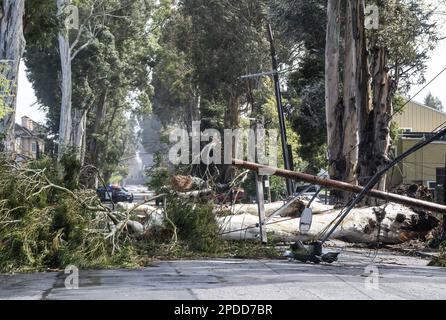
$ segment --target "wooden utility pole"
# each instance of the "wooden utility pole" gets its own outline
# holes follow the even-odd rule
[[[298,181],[302,181],[310,183],[314,185],[318,185],[354,193],[361,193],[364,188],[360,186],[338,181],[337,180],[325,179],[320,177],[298,172],[295,172],[278,168],[271,167],[249,162],[243,162],[239,160],[233,160],[233,166],[259,172],[259,169],[266,169],[270,172],[274,172],[274,175]],[[446,215],[446,206],[439,204],[420,200],[373,189],[366,194],[368,196],[387,201],[397,203],[411,207],[421,209]]]
[[[281,137],[282,149],[284,161],[284,166],[286,170],[292,170],[291,161],[292,161],[288,146],[286,130],[281,91],[278,70],[278,66],[277,55],[274,43],[274,38],[271,25],[268,23],[268,33],[270,42],[271,50],[273,73],[273,77],[278,111],[280,131]],[[293,183],[291,179],[286,179],[287,192],[289,196],[294,193],[293,188]]]

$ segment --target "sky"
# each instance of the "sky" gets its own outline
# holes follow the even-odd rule
[[[425,75],[426,83],[435,77],[442,69],[446,68],[446,39],[440,42],[438,48],[431,53],[431,58],[427,64],[427,69]],[[440,76],[418,95],[413,100],[418,102],[423,103],[425,96],[430,92],[441,100],[446,112],[446,70]],[[414,96],[425,84],[423,85],[413,86],[410,91],[410,97]]]
[[[23,61],[20,66],[17,100],[17,107],[16,122],[20,123],[21,117],[25,115],[38,122],[45,122],[45,113],[38,108],[37,100],[32,87],[26,76],[25,67]],[[427,82],[434,78],[442,69],[446,67],[446,38],[445,40],[440,41],[437,47],[430,55],[430,59],[427,63],[427,69],[425,74],[425,78]],[[430,92],[441,100],[446,112],[446,72],[445,72],[413,99],[415,101],[423,103],[425,96]],[[418,86],[413,86],[409,92],[409,96],[412,97],[424,86],[420,85]],[[443,25],[441,34],[446,37],[446,16],[444,16],[445,23]],[[430,0],[435,3],[442,0]]]
[[[21,122],[21,117],[26,115],[35,121],[41,123],[45,121],[45,113],[39,110],[36,97],[33,89],[31,84],[26,77],[25,66],[22,61],[20,65],[17,101],[16,122],[19,123]]]
[[[430,59],[427,63],[427,69],[424,75],[427,83],[415,86],[412,87],[409,93],[409,98],[412,98],[416,94],[431,80],[437,76],[442,69],[446,68],[446,39],[442,39],[437,45],[436,49],[430,53]],[[446,112],[446,70],[433,82],[416,96],[412,100],[422,103],[429,92],[440,99]],[[446,37],[446,3],[442,0],[427,0],[427,3],[436,7],[436,12],[443,14],[433,14],[433,20],[439,25],[439,37]]]

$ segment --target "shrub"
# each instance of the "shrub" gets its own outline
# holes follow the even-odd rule
[[[187,244],[191,250],[207,253],[215,253],[218,249],[220,240],[219,233],[220,229],[213,212],[213,205],[210,203],[195,203],[174,197],[170,197],[167,202],[167,215],[175,225],[177,229],[179,239]]]
[[[113,242],[105,237],[110,228],[110,222],[106,213],[100,210],[91,210],[95,207],[99,208],[100,203],[95,194],[88,191],[66,191],[50,186],[49,183],[59,184],[57,176],[57,165],[50,159],[45,159],[18,164],[4,159],[0,159],[0,225],[0,272],[25,271],[38,271],[50,268],[63,268],[68,265],[73,264],[81,268],[93,268],[109,266],[118,263],[124,265],[134,264],[138,259],[128,240],[119,242],[120,247],[116,248],[117,240]]]

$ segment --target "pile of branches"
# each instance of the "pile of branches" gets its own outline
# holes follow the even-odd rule
[[[73,190],[66,186],[57,167],[51,158],[19,163],[0,157],[0,228],[0,272],[29,271],[56,269],[72,264],[82,268],[106,267],[111,265],[124,266],[139,264],[139,258],[132,244],[133,239],[125,222],[130,220],[126,214],[119,214],[102,205],[93,190]]]
[[[78,167],[79,172],[73,172],[73,161],[67,161],[68,169],[64,168],[64,160],[59,164],[49,158],[18,163],[0,155],[0,236],[0,272],[25,272],[63,269],[70,264],[82,268],[136,267],[143,265],[153,257],[189,253],[215,253],[221,248],[219,236],[220,230],[213,211],[214,205],[207,197],[203,198],[201,190],[182,193],[172,190],[156,196],[168,199],[166,208],[154,208],[141,216],[141,210],[150,205],[154,199],[138,205],[103,205],[94,191],[74,182],[82,179],[84,175],[99,174],[93,167]],[[98,175],[99,180],[104,183]]]

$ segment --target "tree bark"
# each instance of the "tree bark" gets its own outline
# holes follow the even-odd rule
[[[101,96],[97,105],[95,115],[96,115],[91,136],[88,147],[88,153],[87,160],[88,164],[92,165],[97,168],[98,166],[98,141],[97,136],[101,130],[104,123],[107,112],[108,102],[108,89],[106,88]],[[89,176],[86,183],[89,188],[97,189],[98,183],[98,176],[95,174]]]
[[[14,152],[15,148],[15,138],[14,125],[15,127],[16,98],[18,81],[18,77],[20,61],[24,51],[25,45],[25,41],[23,33],[23,19],[25,8],[25,0],[4,0],[2,4],[0,23],[0,60],[5,60],[0,62],[5,68],[1,68],[5,70],[3,75],[10,84],[9,94],[3,98],[5,105],[12,111],[1,120],[0,127],[0,131],[4,136],[3,151],[10,153]]]
[[[359,148],[358,181],[362,185],[367,182],[362,180],[360,170],[361,166],[361,162],[364,158],[364,151],[361,142],[364,136],[365,138],[369,132],[367,128],[368,117],[371,110],[370,91],[371,93],[370,82],[370,76],[367,43],[364,17],[365,5],[364,0],[359,0],[359,2],[355,9],[356,13],[356,24],[354,24],[356,37],[357,37],[357,54],[356,56],[358,68],[357,77],[357,98],[356,102],[358,118],[359,136],[360,141]]]
[[[424,237],[438,225],[440,221],[425,213],[417,213],[409,208],[391,203],[387,206],[377,207],[355,208],[344,222],[341,227],[336,229],[331,238],[353,243],[378,244],[399,244],[414,239]],[[313,241],[319,237],[321,232],[326,229],[339,214],[341,210],[334,210],[328,205],[326,211],[314,215],[310,231],[305,234],[299,232],[300,219],[293,219],[278,217],[271,219],[265,227],[268,233],[278,240],[286,242],[300,241]],[[259,240],[259,228],[257,227],[259,220],[257,216],[240,212],[240,214],[221,217],[217,217],[217,221],[221,227],[224,239],[233,240]]]
[[[384,48],[380,47],[374,49],[373,56],[373,63],[371,67],[373,71],[372,76],[372,109],[369,113],[365,129],[363,130],[368,133],[363,135],[361,143],[361,152],[360,173],[363,178],[362,181],[367,182],[369,178],[379,171],[389,162],[388,153],[391,145],[390,128],[391,115],[393,112],[392,100],[394,91],[393,81],[389,75],[387,65],[388,51]],[[376,188],[380,190],[386,190],[386,176],[383,176]]]
[[[73,110],[72,122],[73,146],[77,152],[76,151],[77,158],[80,162],[82,166],[84,163],[86,149],[85,142],[86,133],[87,117],[88,109],[84,110],[78,109]]]
[[[59,142],[58,159],[60,160],[66,150],[73,146],[72,135],[72,103],[72,84],[71,61],[71,54],[68,31],[64,23],[58,35],[59,50],[61,66],[61,96],[62,96],[60,116],[59,137]],[[57,2],[58,16],[62,16],[64,12],[65,7],[70,4],[70,0],[56,0]]]
[[[225,129],[237,129],[240,124],[240,95],[235,91],[237,90],[232,90],[229,95],[228,102],[228,106],[225,111],[225,116],[224,121],[225,125]],[[223,164],[222,169],[221,180],[226,183],[231,182],[235,175],[235,171],[233,167],[229,164]],[[237,146],[234,142],[232,145],[232,154],[235,155]]]
[[[327,15],[327,31],[326,40],[325,63],[325,71],[326,109],[328,150],[329,170],[329,174],[332,179],[343,181],[346,166],[345,161],[342,155],[343,151],[343,143],[344,139],[343,134],[343,117],[344,110],[342,101],[339,96],[339,54],[340,24],[340,0],[328,0]],[[343,199],[343,192],[336,191],[332,193],[331,201],[337,202]]]
[[[365,185],[374,174],[382,169],[389,161],[388,155],[391,144],[390,131],[390,123],[393,110],[392,100],[396,89],[398,79],[393,80],[389,74],[388,63],[388,52],[386,48],[378,46],[372,40],[370,52],[371,56],[368,66],[369,72],[368,76],[371,82],[367,83],[368,92],[371,96],[371,101],[368,101],[368,108],[364,108],[360,117],[360,157],[358,174],[360,178],[360,184]],[[388,177],[384,175],[376,187],[376,189],[384,191],[387,189],[386,182]],[[372,205],[377,204],[377,201],[370,199],[366,199],[366,204]]]
[[[357,184],[357,179],[356,172],[358,160],[358,145],[359,141],[358,130],[357,105],[358,94],[357,77],[358,68],[357,51],[357,39],[354,26],[356,9],[357,5],[357,0],[347,0],[347,7],[345,37],[344,74],[344,81],[343,85],[344,91],[344,102],[343,123],[344,137],[342,154],[345,159],[345,169],[343,181],[353,184]]]

